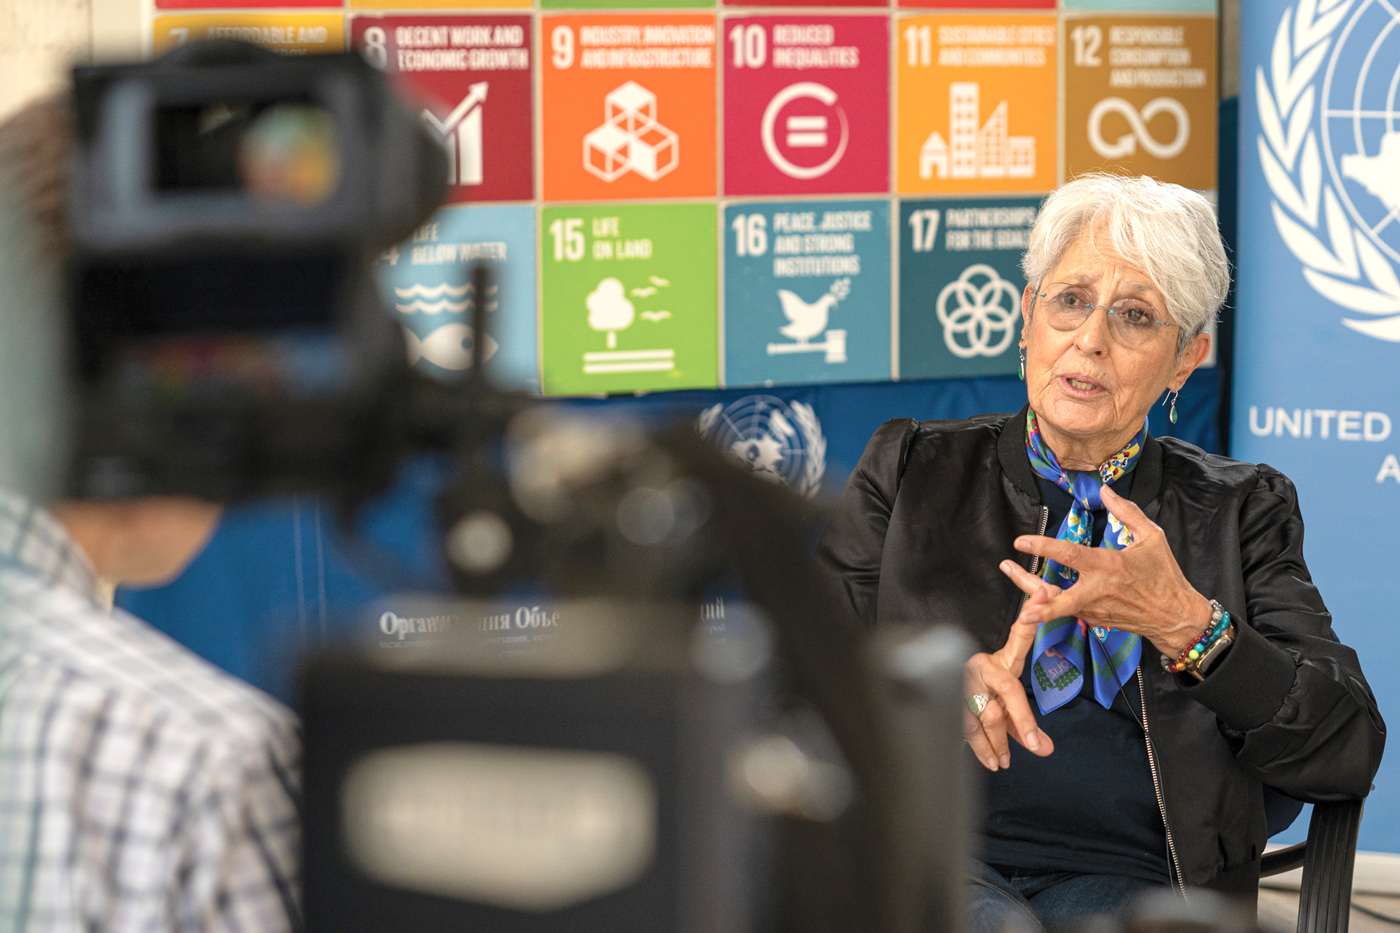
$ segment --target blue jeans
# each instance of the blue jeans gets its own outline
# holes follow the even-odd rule
[[[1157,885],[1140,879],[1113,875],[1086,875],[1067,872],[1005,875],[981,862],[974,862],[968,880],[966,933],[1036,933],[1088,915],[1118,915],[1134,896]]]

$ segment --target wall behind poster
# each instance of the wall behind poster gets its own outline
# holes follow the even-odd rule
[[[384,290],[417,365],[429,373],[458,372],[470,364],[470,309],[483,299],[491,327],[484,352],[498,381],[575,405],[656,419],[694,419],[717,445],[813,497],[834,496],[875,428],[890,417],[956,418],[1023,406],[1024,386],[1016,379],[1021,255],[1041,197],[1064,179],[1096,168],[1149,174],[1208,192],[1215,188],[1216,58],[1214,0],[958,0],[812,0],[800,3],[685,0],[323,0],[316,2],[155,0],[148,33],[154,50],[205,36],[244,38],[293,55],[352,48],[396,78],[450,153],[449,203],[408,241],[380,257]],[[445,466],[425,457],[360,519],[361,544],[319,503],[300,498],[232,509],[206,552],[170,587],[120,594],[123,604],[235,673],[288,699],[294,662],[306,648],[351,636],[395,647],[411,644],[429,621],[363,609],[411,580],[440,586],[432,511]],[[1178,425],[1154,410],[1150,427],[1216,450],[1217,374],[1201,369],[1182,392]],[[498,270],[495,294],[470,294],[467,268],[481,260]],[[543,617],[526,601],[511,612],[526,627]]]
[[[1395,76],[1400,68],[1400,18],[1391,6],[1368,0],[1342,0],[1328,4],[1266,0],[1242,8],[1238,289],[1232,437],[1233,455],[1278,466],[1297,484],[1307,528],[1307,561],[1334,617],[1337,635],[1356,648],[1387,719],[1400,719],[1400,683],[1387,670],[1400,643],[1395,636],[1394,563],[1400,520],[1400,290],[1400,128]],[[1400,770],[1393,753],[1382,767],[1361,828],[1361,847],[1400,852]]]
[[[229,671],[289,701],[295,662],[308,649],[352,638],[392,647],[411,646],[424,634],[383,615],[396,609],[392,594],[409,590],[434,590],[443,587],[434,504],[448,471],[440,459],[424,456],[406,469],[393,490],[373,501],[350,529],[326,505],[307,498],[230,507],[209,546],[174,583],[157,589],[120,592],[121,604]],[[711,441],[772,475],[820,504],[833,500],[876,428],[890,418],[945,419],[1019,409],[1026,401],[1024,384],[1013,376],[937,380],[666,392],[626,398],[560,400],[552,404],[664,426],[678,420],[705,427]],[[1161,406],[1149,415],[1149,428],[1156,435],[1173,434],[1209,449],[1215,447],[1215,372],[1197,371],[1181,393],[1178,424],[1170,425]],[[508,608],[526,619],[540,600],[522,600]],[[389,606],[366,613],[387,598]],[[763,456],[771,450],[783,451],[777,458]]]

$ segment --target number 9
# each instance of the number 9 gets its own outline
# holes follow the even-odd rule
[[[574,34],[570,27],[561,25],[554,28],[551,34],[551,44],[553,52],[552,61],[554,66],[558,69],[568,69],[574,62]]]

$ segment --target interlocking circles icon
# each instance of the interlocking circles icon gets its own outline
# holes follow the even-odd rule
[[[936,306],[938,318],[944,329],[944,339],[949,351],[959,358],[968,359],[978,356],[993,357],[1000,355],[1009,347],[1014,336],[1018,317],[1020,293],[1011,283],[1001,278],[994,268],[985,264],[975,264],[965,269],[958,279],[946,285],[939,294]]]

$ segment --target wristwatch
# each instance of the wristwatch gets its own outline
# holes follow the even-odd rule
[[[1196,659],[1187,663],[1184,669],[1184,673],[1188,673],[1199,681],[1204,680],[1209,671],[1223,658],[1233,643],[1236,632],[1235,623],[1231,620],[1226,630]]]

